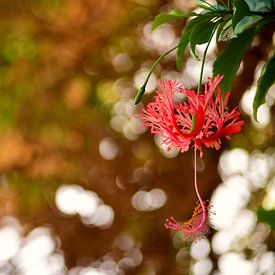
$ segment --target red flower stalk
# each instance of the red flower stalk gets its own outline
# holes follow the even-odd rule
[[[179,148],[181,152],[187,151],[192,143],[194,145],[195,189],[200,203],[196,208],[191,219],[181,225],[173,218],[167,220],[166,227],[184,232],[187,239],[198,239],[207,233],[209,228],[209,217],[208,219],[209,210],[207,204],[201,200],[197,186],[196,171],[196,150],[200,150],[200,156],[203,157],[203,147],[219,149],[221,146],[221,140],[223,137],[230,139],[231,135],[240,131],[244,123],[240,118],[240,114],[237,106],[231,111],[226,110],[226,106],[230,95],[228,91],[223,98],[219,84],[224,76],[217,75],[214,80],[208,79],[209,81],[205,86],[204,93],[197,94],[192,90],[184,89],[179,82],[167,80],[158,83],[159,87],[156,91],[157,95],[154,98],[154,102],[149,103],[139,116],[142,120],[144,126],[150,127],[152,133],[163,137],[162,143],[167,145],[169,151],[172,147]],[[177,93],[186,95],[187,100],[182,102],[174,102],[174,96]]]

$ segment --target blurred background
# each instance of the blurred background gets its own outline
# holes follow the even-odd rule
[[[257,79],[264,60],[269,56],[275,44],[274,26],[269,27],[259,34],[241,65],[232,90],[231,106],[239,105],[246,124],[242,132],[236,136],[219,151],[208,150],[198,164],[200,189],[204,199],[209,199],[217,214],[213,219],[214,228],[208,238],[192,244],[183,241],[181,234],[167,231],[164,227],[165,218],[172,216],[182,221],[190,218],[197,199],[193,187],[192,153],[179,154],[175,149],[168,153],[161,143],[161,139],[151,136],[135,117],[144,105],[133,106],[132,101],[154,60],[178,42],[185,21],[164,25],[151,34],[150,27],[155,14],[175,8],[184,11],[195,8],[195,1],[137,0],[12,0],[0,2],[0,234],[0,275],[47,275],[112,275],[135,274],[144,275],[167,274],[241,274],[275,274],[275,235],[270,225],[260,222],[256,209],[269,210],[275,209],[275,106],[275,86],[268,95],[267,102],[259,110],[259,124],[252,121],[252,103]],[[199,75],[200,63],[186,54],[184,71],[177,71],[175,65],[175,53],[171,53],[159,66],[151,78],[143,104],[152,100],[152,92],[158,79],[178,79],[188,88],[195,88]],[[218,50],[213,43],[210,48],[204,77],[211,76],[211,67]]]

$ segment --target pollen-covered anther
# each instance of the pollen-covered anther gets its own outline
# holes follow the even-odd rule
[[[196,205],[195,209],[194,209],[192,217],[187,221],[180,223],[175,219],[172,217],[166,220],[165,227],[167,229],[169,229],[183,232],[183,237],[185,240],[192,241],[196,241],[203,238],[208,234],[210,230],[210,225],[212,228],[212,224],[209,216],[210,212],[213,213],[210,210],[211,207],[208,205],[208,201],[204,201],[202,204],[198,203]]]

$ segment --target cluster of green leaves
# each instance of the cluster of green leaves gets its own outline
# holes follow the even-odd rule
[[[242,0],[216,1],[216,4],[211,4],[204,0],[197,1],[198,7],[203,8],[200,13],[191,12],[185,13],[173,10],[168,13],[162,13],[155,17],[152,27],[152,32],[165,23],[176,20],[182,20],[188,17],[190,19],[183,29],[182,35],[177,47],[177,55],[176,62],[178,69],[181,69],[186,48],[189,44],[191,54],[194,58],[198,59],[196,52],[196,46],[201,44],[208,43],[206,47],[202,62],[202,67],[200,81],[198,87],[200,88],[205,58],[209,44],[215,33],[216,35],[216,42],[223,41],[228,41],[227,45],[214,62],[213,71],[213,75],[221,74],[224,75],[221,85],[222,91],[227,91],[231,89],[231,85],[243,58],[257,33],[266,26],[275,22],[275,0]],[[257,111],[260,105],[265,102],[265,97],[270,87],[275,81],[275,58],[274,54],[266,63],[262,71],[261,76],[258,81],[257,90],[253,105],[254,114],[254,118],[257,119]],[[135,105],[140,101],[145,89],[149,76],[135,98]],[[154,65],[152,69],[154,69],[156,65],[166,54],[160,57]],[[152,71],[148,74],[151,75]]]

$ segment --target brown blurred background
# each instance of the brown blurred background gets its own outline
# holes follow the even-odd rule
[[[0,274],[53,275],[66,274],[73,275],[136,274],[143,275],[166,274],[272,274],[275,269],[274,234],[267,225],[257,222],[256,210],[259,205],[271,210],[275,207],[274,88],[269,92],[267,103],[260,110],[260,124],[253,122],[251,117],[252,99],[262,63],[274,46],[273,26],[264,30],[254,42],[237,75],[230,102],[233,106],[239,104],[246,124],[241,134],[237,135],[219,151],[206,151],[204,158],[199,161],[199,184],[203,199],[210,199],[217,213],[215,229],[207,239],[194,244],[183,242],[181,235],[168,232],[163,225],[166,218],[172,216],[184,221],[190,217],[196,201],[193,185],[192,154],[174,151],[167,153],[160,140],[153,137],[141,127],[135,116],[144,105],[133,106],[132,101],[137,88],[141,85],[153,61],[176,44],[185,22],[164,25],[152,34],[149,26],[157,13],[175,8],[185,12],[195,7],[195,1],[129,0],[20,0],[0,2],[0,237]],[[174,52],[159,65],[148,86],[148,90],[154,89],[157,78],[179,80],[188,88],[195,88],[201,65],[187,54],[183,71],[176,71]],[[218,51],[213,43],[206,63],[205,78],[211,75],[211,66]],[[152,99],[151,94],[143,98],[145,103]]]

